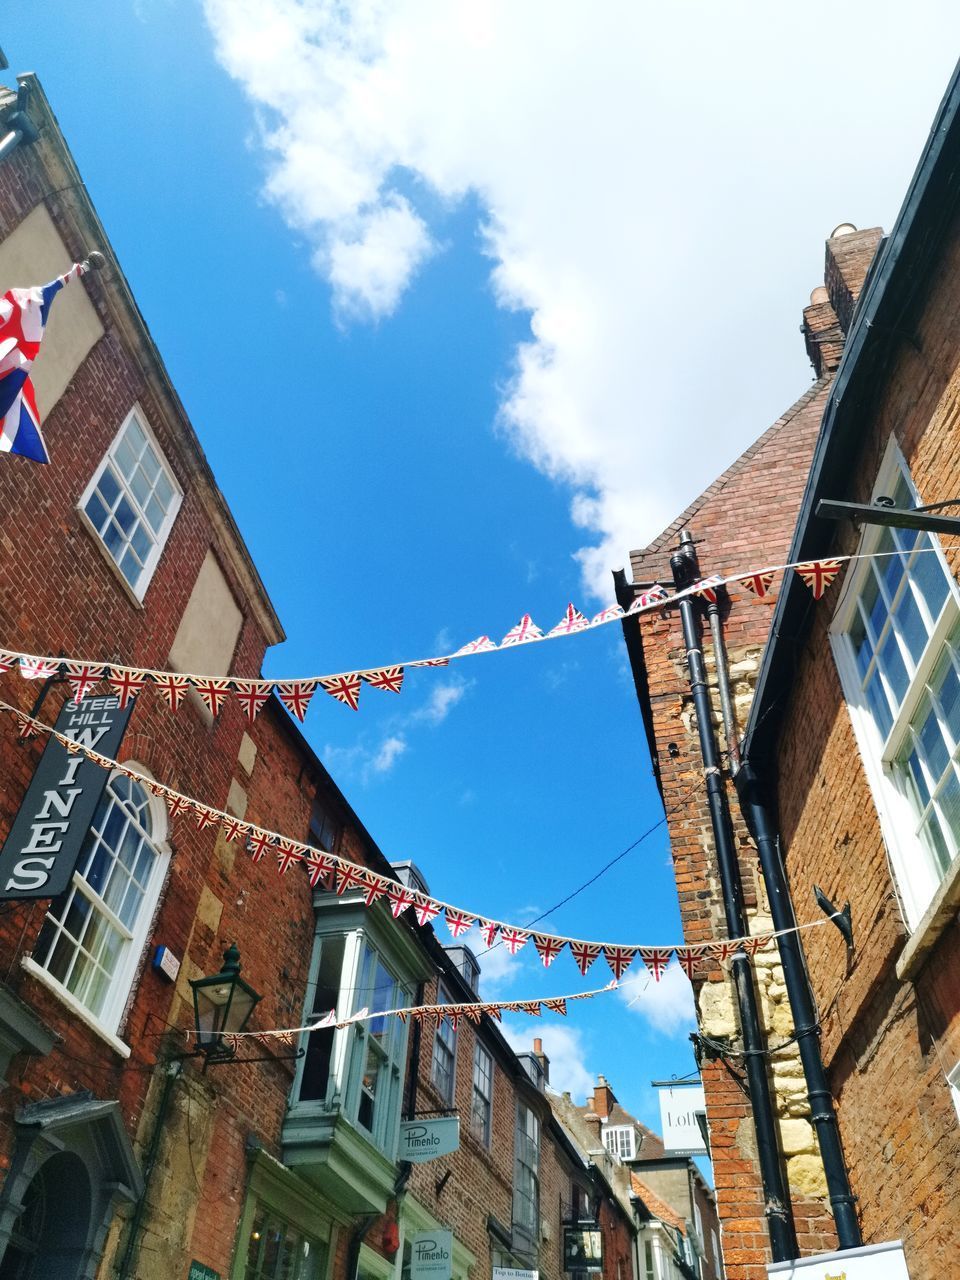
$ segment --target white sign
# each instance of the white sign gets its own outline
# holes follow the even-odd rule
[[[901,1241],[894,1241],[808,1257],[786,1262],[768,1264],[767,1271],[771,1280],[910,1280]]]
[[[492,1270],[492,1280],[539,1280],[539,1271],[533,1270],[502,1268],[494,1267]]]
[[[704,1088],[700,1085],[679,1085],[660,1088],[661,1130],[666,1153],[690,1155],[707,1154],[696,1112],[705,1112]]]
[[[411,1236],[410,1280],[451,1280],[452,1270],[453,1238],[451,1230],[441,1230],[421,1232]]]
[[[422,1163],[458,1150],[460,1145],[459,1117],[453,1116],[425,1121],[416,1120],[400,1122],[399,1159],[415,1163]]]

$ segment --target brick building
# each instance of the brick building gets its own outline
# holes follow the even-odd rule
[[[797,918],[816,919],[811,887],[817,883],[836,904],[851,901],[855,945],[849,956],[833,928],[815,929],[804,938],[824,1060],[864,1239],[870,1244],[901,1238],[913,1280],[949,1274],[960,1256],[960,1219],[949,1188],[959,1170],[960,1013],[958,907],[957,742],[954,724],[957,544],[914,529],[818,518],[819,499],[908,507],[957,499],[960,448],[957,430],[960,377],[960,229],[958,197],[960,83],[954,77],[896,224],[888,239],[843,224],[826,243],[826,277],[804,312],[803,332],[816,377],[813,387],[650,546],[632,556],[634,584],[618,583],[624,601],[641,582],[672,582],[668,561],[684,528],[694,535],[700,575],[855,553],[882,557],[849,562],[819,603],[794,573],[764,599],[734,584],[719,603],[734,705],[723,770],[738,849],[745,906],[752,930],[770,926],[772,909],[757,867],[757,837],[783,859]],[[690,942],[724,936],[713,838],[703,798],[702,770],[678,619],[671,610],[624,629],[669,825],[685,935]],[[722,1056],[702,1063],[725,1260],[733,1279],[762,1276],[769,1252],[751,1112],[734,1078],[743,1042],[728,977],[718,965],[695,983],[700,1029]],[[753,969],[767,1040],[780,1146],[801,1255],[835,1248],[836,1238],[802,1065],[790,1040],[796,1028],[781,969],[773,951],[760,951]],[[718,652],[705,625],[704,647],[719,729],[724,720],[716,686]],[[742,818],[731,776],[740,778],[751,829]]]
[[[19,862],[4,887],[26,887],[51,848],[75,840],[77,860],[55,896],[0,902],[0,1280],[198,1280],[407,1280],[412,1234],[446,1227],[454,1231],[453,1277],[488,1280],[495,1266],[536,1268],[544,1278],[632,1280],[634,1227],[619,1201],[556,1118],[545,1091],[548,1065],[541,1053],[517,1058],[491,1017],[443,1025],[385,1017],[308,1032],[295,1044],[244,1042],[229,1063],[208,1064],[191,1054],[192,981],[218,972],[229,944],[239,944],[243,977],[261,996],[251,1028],[297,1027],[316,1014],[476,999],[478,973],[465,947],[444,948],[430,926],[322,882],[313,890],[301,866],[279,877],[274,858],[255,861],[215,825],[202,828],[136,781],[73,755],[53,780],[84,778],[29,837],[41,862]],[[107,257],[105,270],[72,283],[56,300],[34,377],[52,465],[2,455],[0,498],[7,516],[0,539],[0,648],[184,672],[254,677],[282,629],[121,271],[37,79],[27,76],[20,97],[0,91],[0,130],[21,135],[0,161],[0,291],[53,278],[95,246]],[[249,724],[234,698],[214,717],[192,688],[175,715],[150,683],[134,698],[122,737],[109,753],[141,774],[235,815],[409,883],[420,874],[407,863],[392,867],[276,697]],[[64,675],[33,685],[13,669],[0,675],[0,700],[52,724],[63,711],[85,718],[75,731],[92,745],[107,720],[123,729],[118,700],[105,681],[71,712]],[[0,713],[0,840],[28,852],[12,835],[46,750],[42,739],[18,740],[15,719]],[[462,1116],[460,1149],[436,1162],[410,1165],[398,1159],[400,1120],[438,1112]],[[564,1254],[565,1235],[575,1225],[591,1250]],[[178,965],[155,966],[157,947]]]

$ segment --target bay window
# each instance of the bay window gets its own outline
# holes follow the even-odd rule
[[[434,1040],[431,1073],[431,1078],[445,1104],[449,1105],[453,1103],[455,1088],[456,1048],[456,1032],[447,1019],[437,1025]],[[451,1004],[450,996],[443,983],[438,983],[437,1004]]]
[[[539,1165],[540,1125],[538,1117],[529,1107],[518,1101],[516,1117],[515,1164],[513,1199],[513,1226],[532,1241],[536,1241],[539,1233]]]

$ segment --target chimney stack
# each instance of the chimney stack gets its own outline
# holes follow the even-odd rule
[[[804,336],[806,349],[817,377],[834,372],[838,367],[857,301],[882,236],[880,227],[860,231],[851,223],[841,223],[831,234],[826,243],[824,285],[813,289],[808,306],[804,309],[801,330]]]
[[[593,1094],[588,1100],[588,1106],[602,1121],[606,1121],[617,1099],[602,1073],[598,1078]]]
[[[544,1083],[549,1084],[549,1071],[550,1061],[543,1051],[542,1043],[542,1039],[538,1037],[533,1040],[533,1048],[534,1056],[540,1064],[542,1069]]]

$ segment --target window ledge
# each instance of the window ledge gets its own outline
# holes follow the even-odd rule
[[[946,876],[923,916],[915,928],[897,960],[896,969],[897,977],[902,980],[909,980],[915,977],[925,963],[942,933],[955,918],[960,907],[960,855],[951,864]]]
[[[109,1046],[121,1059],[128,1059],[132,1053],[130,1047],[103,1026],[94,1015],[28,954],[21,958],[21,967],[47,989]]]
[[[143,610],[145,606],[142,599],[130,584],[113,558],[83,507],[78,505],[76,510],[81,526],[90,537],[107,563],[115,578],[122,588],[132,604],[138,609]]]

